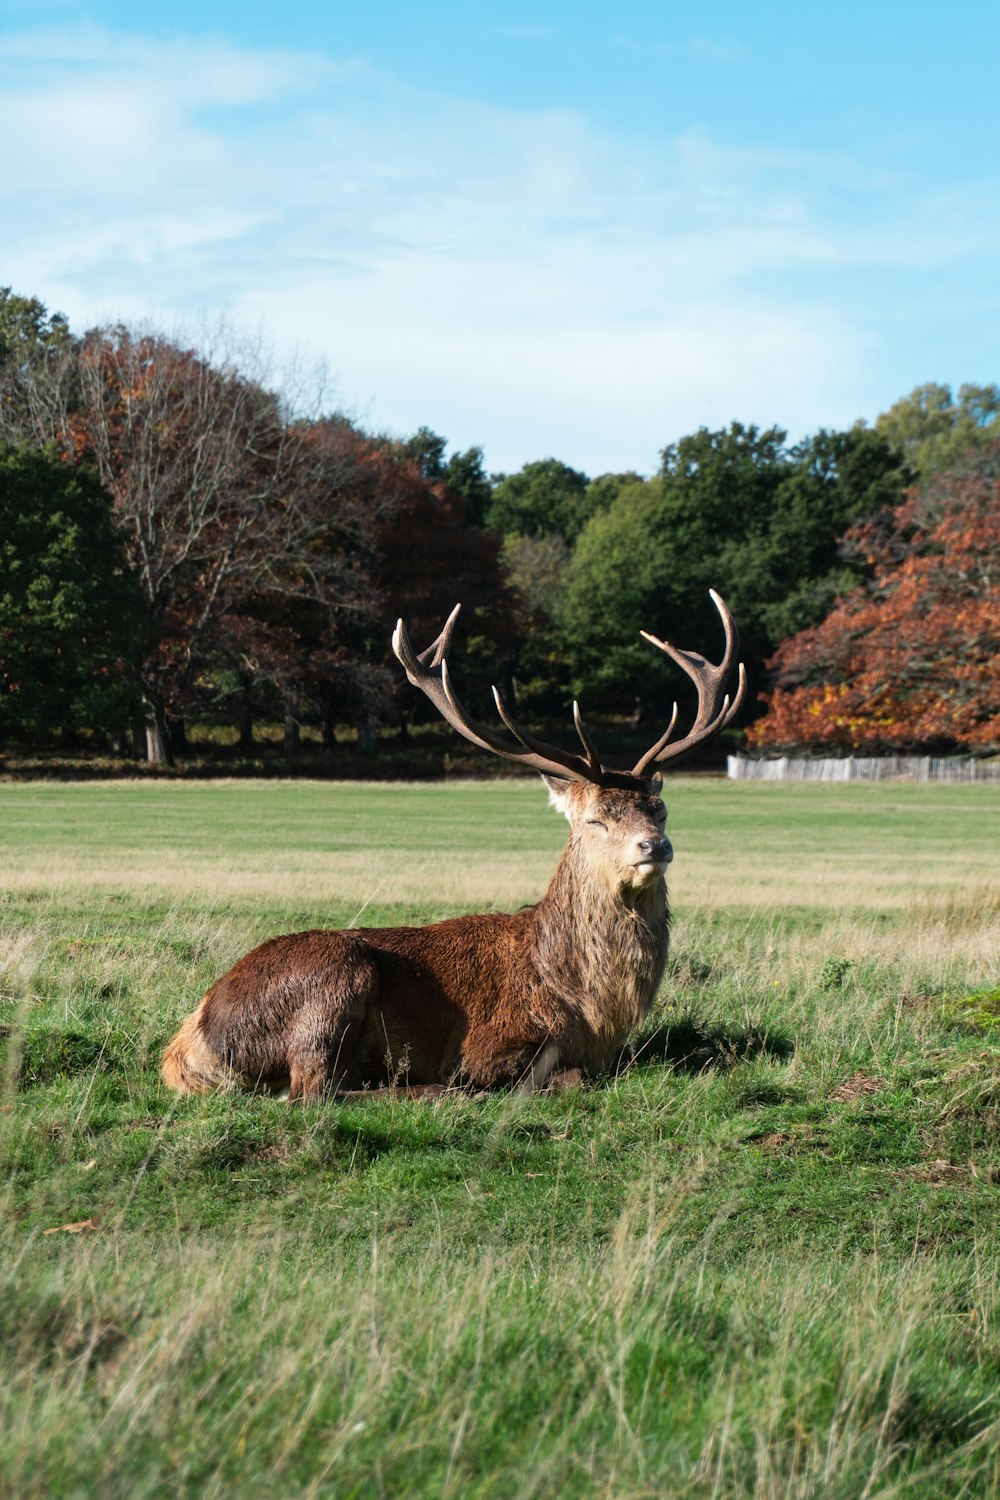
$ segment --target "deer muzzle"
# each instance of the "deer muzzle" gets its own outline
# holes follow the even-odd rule
[[[636,862],[637,867],[642,868],[648,866],[663,868],[673,859],[673,851],[671,841],[665,837],[644,839],[638,842],[638,849],[640,857]]]

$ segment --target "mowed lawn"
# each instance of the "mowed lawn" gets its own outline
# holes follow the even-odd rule
[[[265,783],[0,784],[0,1014],[6,1057],[0,1112],[0,1496],[734,1496],[990,1495],[1000,1493],[1000,787],[760,786],[675,776],[669,786],[674,942],[657,1010],[614,1075],[565,1094],[293,1106],[259,1095],[177,1100],[157,1080],[161,1046],[211,981],[263,937],[305,927],[428,921],[466,909],[508,908],[538,898],[566,831],[533,781],[408,785]]]

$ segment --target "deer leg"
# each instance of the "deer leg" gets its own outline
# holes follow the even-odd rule
[[[290,1084],[287,1096],[287,1103],[318,1101],[324,1099],[332,1089],[332,1083],[323,1058],[298,1057],[291,1065],[290,1074]]]
[[[516,1091],[520,1094],[529,1094],[544,1088],[558,1067],[559,1057],[557,1044],[549,1041],[532,1056],[517,1085]]]
[[[312,995],[299,1009],[287,1036],[286,1049],[290,1081],[288,1102],[323,1099],[335,1093],[339,1085],[349,1080],[354,1067],[354,1045],[364,1029],[365,1019],[378,993],[378,977],[374,964],[367,958],[326,979],[326,984],[318,982]]]

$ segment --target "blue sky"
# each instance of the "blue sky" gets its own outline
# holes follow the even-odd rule
[[[199,334],[222,314],[238,339],[274,350],[273,380],[291,363],[325,362],[332,404],[371,426],[404,434],[426,423],[461,448],[479,442],[493,471],[552,454],[589,472],[655,468],[660,447],[701,425],[780,423],[793,436],[874,416],[919,383],[998,380],[1000,217],[997,108],[1000,6],[972,1],[947,13],[939,4],[652,4],[441,4],[175,3],[156,20],[131,5],[0,0],[0,129],[6,142],[0,281],[67,313],[77,328],[112,318]]]

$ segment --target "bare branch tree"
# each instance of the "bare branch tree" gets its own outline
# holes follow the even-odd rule
[[[249,374],[217,343],[209,357],[159,336],[116,327],[91,331],[78,348],[78,405],[67,421],[73,456],[93,462],[111,493],[160,636],[157,649],[146,663],[144,686],[148,708],[147,748],[150,760],[169,759],[167,715],[181,713],[196,661],[207,654],[222,622],[263,597],[314,601],[327,609],[356,608],[363,595],[357,568],[323,541],[334,527],[358,531],[361,518],[343,503],[355,455],[317,437],[315,423],[290,419],[285,403]]]

